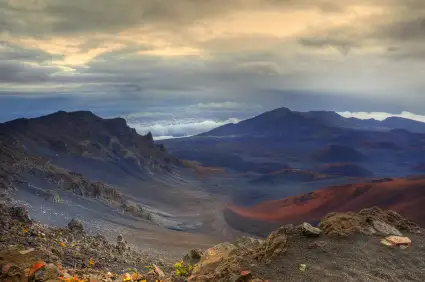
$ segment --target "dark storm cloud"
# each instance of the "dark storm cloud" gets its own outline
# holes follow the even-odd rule
[[[18,83],[22,84],[39,83],[48,81],[51,74],[58,70],[52,67],[38,67],[16,62],[0,61],[0,83]]]
[[[327,47],[334,47],[338,50],[344,55],[347,55],[351,49],[361,47],[361,43],[359,42],[355,39],[349,39],[326,37],[311,37],[309,38],[301,38],[298,42],[302,45],[306,46],[307,47],[322,48]]]
[[[423,50],[425,45],[425,1],[419,0],[406,1],[398,0],[393,0],[386,3],[382,3],[382,7],[391,8],[384,13],[372,16],[368,21],[346,24],[345,26],[319,32],[313,30],[313,33],[299,39],[298,41],[301,45],[314,48],[335,47],[345,55],[352,49],[379,45],[385,47],[388,51],[384,56],[396,59],[425,59]],[[376,3],[381,3],[377,0]]]
[[[0,9],[3,15],[1,25],[2,29],[13,33],[43,36],[47,34],[79,34],[89,32],[111,32],[118,31],[132,26],[148,24],[163,24],[173,26],[177,24],[188,24],[200,18],[209,17],[218,14],[225,13],[238,5],[242,1],[204,1],[182,0],[176,1],[172,4],[167,0],[95,0],[88,1],[80,0],[57,0],[11,1],[1,0]]]
[[[29,62],[36,62],[41,63],[49,61],[55,59],[59,59],[63,57],[59,55],[52,55],[45,52],[39,49],[31,48],[26,48],[16,45],[10,43],[6,41],[0,41],[0,61],[21,60]]]
[[[411,15],[406,15],[406,18],[395,20],[385,25],[378,27],[373,34],[373,36],[390,46],[386,55],[391,58],[398,60],[425,60],[425,3],[420,10],[412,11]]]
[[[388,39],[398,41],[418,41],[425,42],[425,10],[423,10],[421,15],[419,15],[410,19],[402,19],[398,21],[392,22],[379,28],[376,33],[378,37],[382,37],[384,39]]]
[[[131,27],[143,25],[158,25],[172,29],[180,28],[187,25],[191,25],[197,22],[201,23],[205,19],[221,17],[235,11],[270,9],[317,9],[323,12],[341,12],[353,1],[307,0],[217,0],[211,1],[183,0],[176,0],[172,2],[168,0],[95,0],[88,1],[80,0],[18,0],[14,1],[0,0],[0,9],[2,13],[2,19],[0,23],[0,29],[15,34],[37,36],[47,36],[53,34],[79,34],[91,32],[116,32]]]
[[[53,56],[39,49],[25,48],[3,41],[4,42],[0,42],[0,83],[17,83],[21,84],[38,83],[42,83],[48,81],[53,73],[60,71],[58,67],[46,65],[50,60],[62,58],[62,56]]]

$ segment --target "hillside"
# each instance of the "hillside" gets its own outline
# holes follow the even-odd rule
[[[281,170],[262,175],[263,176],[256,177],[252,180],[250,182],[254,184],[268,183],[271,184],[281,184],[293,182],[304,182],[317,181],[333,177],[325,173],[319,173],[311,171],[292,169],[284,169]]]
[[[319,172],[325,174],[334,176],[347,177],[356,177],[363,178],[372,177],[373,173],[370,171],[362,167],[357,164],[349,163],[332,163],[334,164],[324,165],[319,171]]]
[[[195,166],[186,166],[184,162],[169,154],[164,146],[154,142],[151,133],[141,137],[120,118],[103,119],[90,112],[58,112],[53,114],[33,119],[20,119],[0,124],[0,199],[5,198],[10,202],[28,207],[31,216],[44,224],[63,226],[72,218],[78,218],[90,233],[101,232],[107,239],[111,240],[121,233],[127,235],[130,243],[147,249],[156,246],[159,253],[161,248],[171,248],[169,255],[187,248],[201,246],[215,242],[219,239],[230,235],[217,210],[224,204],[222,199],[214,198],[200,188],[208,183],[206,177],[222,170]],[[169,236],[180,239],[180,244],[169,243]],[[191,234],[196,230],[200,235]]]
[[[277,109],[263,113],[255,117],[244,120],[236,124],[231,124],[222,126],[205,133],[200,134],[199,136],[244,136],[248,135],[250,136],[273,135],[290,137],[293,134],[314,134],[314,133],[328,128],[327,126],[314,119],[306,117],[300,113],[292,111],[286,108],[279,108]]]
[[[362,167],[379,177],[401,177],[419,173],[412,164],[420,163],[425,157],[425,134],[398,128],[389,126],[380,121],[372,120],[347,119],[333,112],[323,112],[319,111],[303,113],[290,110],[286,108],[279,108],[261,114],[238,123],[225,125],[195,136],[161,141],[171,153],[180,158],[199,162],[207,166],[222,167],[240,172],[254,172],[266,175],[282,169],[294,168],[306,171],[318,171],[324,165],[331,163],[362,163]],[[412,120],[411,124],[419,123]],[[397,121],[397,118],[389,120]]]
[[[384,179],[379,179],[359,184],[350,184],[321,189],[308,193],[277,200],[264,202],[250,207],[229,206],[225,212],[228,223],[232,226],[240,230],[257,234],[265,234],[283,224],[290,223],[299,223],[303,221],[316,222],[330,212],[337,212],[358,211],[364,208],[372,206],[378,206],[384,209],[390,209],[401,213],[423,226],[425,225],[425,212],[421,207],[425,197],[425,177],[416,177],[414,178]]]
[[[316,161],[325,163],[330,162],[358,162],[365,161],[366,157],[358,151],[352,148],[346,146],[338,145],[330,145],[314,153],[312,157]]]

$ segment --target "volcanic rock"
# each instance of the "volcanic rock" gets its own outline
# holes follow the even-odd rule
[[[273,232],[267,237],[265,241],[254,255],[254,257],[260,260],[260,261],[263,260],[267,262],[270,262],[272,258],[280,254],[286,250],[287,240],[287,238],[284,227],[282,227],[277,230]]]
[[[384,222],[378,220],[374,220],[372,223],[373,227],[380,233],[384,235],[390,235],[403,236],[401,232],[396,228],[395,227]]]
[[[9,209],[9,213],[12,218],[24,223],[31,223],[32,221],[28,213],[28,211],[26,208],[22,207],[10,207]]]
[[[320,236],[320,235],[322,231],[318,228],[312,226],[311,224],[304,222],[299,228],[302,233],[306,236],[311,237],[316,237]]]
[[[225,242],[227,243],[222,243],[215,246],[207,250],[202,256],[198,264],[195,268],[194,273],[204,272],[210,269],[214,269],[216,267],[224,260],[228,258],[236,252],[237,247],[231,243]]]
[[[198,263],[200,261],[203,254],[203,251],[200,249],[191,249],[183,258],[183,262],[187,264],[194,265]]]
[[[83,224],[82,226],[81,222],[73,218],[68,224],[68,229],[72,231],[73,232],[80,233],[84,231]]]

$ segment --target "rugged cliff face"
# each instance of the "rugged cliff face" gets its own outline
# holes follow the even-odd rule
[[[8,122],[0,125],[0,139],[4,143],[9,143],[5,140],[12,140],[28,152],[47,158],[52,158],[54,162],[60,162],[66,158],[77,157],[115,163],[116,165],[123,166],[129,169],[145,171],[151,169],[158,169],[171,170],[173,165],[178,163],[177,159],[169,155],[164,146],[155,144],[150,133],[145,136],[141,136],[133,129],[127,126],[126,122],[123,118],[103,119],[90,112],[58,112],[53,114],[33,119],[20,119]]]

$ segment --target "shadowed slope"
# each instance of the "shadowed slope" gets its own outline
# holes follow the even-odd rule
[[[331,164],[323,166],[320,170],[321,173],[335,176],[350,177],[360,177],[360,178],[373,176],[372,172],[356,164],[350,163],[333,163],[335,164]]]

